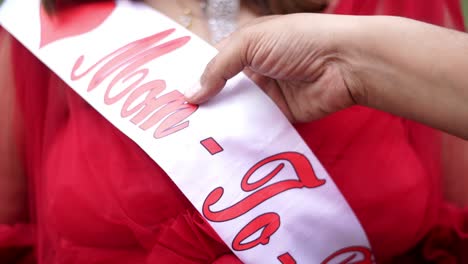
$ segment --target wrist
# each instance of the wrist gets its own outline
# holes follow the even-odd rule
[[[399,18],[380,16],[354,16],[349,17],[351,21],[347,22],[346,31],[343,35],[345,39],[338,39],[337,49],[341,57],[342,64],[341,67],[343,76],[349,92],[356,104],[380,109],[379,106],[383,91],[395,84],[399,76],[398,71],[394,69],[394,62],[392,62],[392,47],[398,45],[388,32],[381,29],[389,29],[396,23],[400,23]]]
[[[343,25],[338,32],[337,37],[333,38],[332,46],[337,54],[339,68],[349,94],[355,104],[368,106],[374,92],[375,86],[368,76],[372,68],[373,60],[375,63],[375,55],[369,52],[373,47],[374,38],[371,34],[370,26],[366,18],[357,16],[343,16],[339,19],[343,19],[340,24]]]

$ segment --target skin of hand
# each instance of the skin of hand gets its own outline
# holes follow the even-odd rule
[[[403,18],[383,16],[369,16],[365,17],[318,14],[294,14],[257,19],[235,32],[218,46],[220,52],[206,67],[199,84],[186,91],[185,95],[188,103],[201,104],[221,91],[228,79],[243,71],[265,91],[292,122],[308,122],[356,104],[367,106],[415,120],[464,138],[468,140],[468,122],[461,122],[468,119],[468,75],[464,73],[468,67],[468,38],[466,34]]]
[[[205,71],[200,80],[202,90],[196,86],[186,92],[186,98],[191,103],[203,103],[221,91],[228,79],[243,71],[269,95],[288,118],[293,122],[305,122],[322,117],[333,112],[346,108],[356,103],[354,95],[359,93],[356,86],[352,84],[352,77],[347,70],[346,62],[337,50],[338,46],[334,44],[340,40],[334,38],[333,31],[337,30],[344,31],[353,25],[336,23],[337,16],[325,16],[319,19],[329,20],[325,23],[318,23],[316,30],[309,30],[314,24],[315,17],[305,14],[293,14],[280,16],[264,17],[257,19],[246,25],[221,42],[217,47],[221,52],[207,66]],[[335,26],[334,30],[326,29]],[[347,17],[352,21],[352,17]]]

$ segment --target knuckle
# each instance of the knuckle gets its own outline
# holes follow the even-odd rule
[[[245,28],[242,32],[242,34],[240,40],[240,51],[242,63],[249,66],[252,64],[252,60],[255,55],[257,48],[259,44],[257,40],[255,39],[258,35],[256,30],[251,26],[252,27]]]

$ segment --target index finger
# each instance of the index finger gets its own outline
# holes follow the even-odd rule
[[[185,93],[185,98],[189,103],[198,104],[205,102],[220,92],[223,88],[228,80],[242,71],[247,64],[246,55],[246,47],[248,40],[246,36],[245,29],[232,34],[228,39],[226,39],[222,48],[216,56],[208,63],[202,76],[200,79],[200,84],[188,89]]]

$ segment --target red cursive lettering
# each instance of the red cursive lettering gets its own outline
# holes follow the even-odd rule
[[[321,264],[374,264],[373,255],[370,249],[366,247],[358,246],[354,246],[339,250],[334,253],[323,261],[322,260]]]
[[[257,217],[249,223],[237,234],[232,243],[232,247],[234,250],[241,251],[250,249],[260,244],[264,245],[268,244],[271,236],[279,229],[280,225],[280,218],[278,214],[274,213],[267,213]],[[262,230],[259,237],[249,242],[243,243],[246,239],[250,237],[254,234],[260,230]]]
[[[198,106],[187,104],[184,99],[183,94],[176,90],[166,94],[159,96],[166,88],[165,80],[153,80],[143,83],[149,73],[149,69],[141,67],[157,58],[170,53],[182,47],[190,40],[189,36],[177,38],[158,45],[157,44],[176,30],[170,29],[128,44],[104,57],[81,74],[77,73],[84,60],[84,55],[78,58],[71,72],[71,79],[75,81],[84,77],[97,68],[100,67],[93,76],[86,91],[91,92],[107,79],[114,75],[107,87],[104,97],[104,104],[111,105],[121,100],[128,95],[121,111],[121,117],[127,117],[134,115],[130,121],[143,130],[147,130],[159,124],[154,133],[154,138],[162,138],[185,128],[189,125],[189,121],[184,121],[197,110]],[[124,85],[130,83],[120,91],[114,91],[120,84]],[[132,105],[140,98],[140,103],[135,106]]]
[[[121,116],[125,118],[137,112],[130,121],[136,125],[141,123],[140,128],[145,131],[162,121],[160,125],[155,131],[153,135],[156,138],[161,138],[185,128],[189,125],[189,121],[181,122],[184,120],[196,110],[196,106],[185,103],[184,96],[183,94],[176,90],[163,95],[159,97],[156,97],[166,86],[164,81],[158,80],[156,81],[152,81],[135,89],[128,97],[122,108]],[[138,105],[131,107],[137,99],[142,97],[147,92],[147,96]],[[149,117],[145,122],[144,120],[149,116]]]
[[[242,180],[241,187],[244,191],[252,191],[259,188],[264,185],[273,178],[284,168],[284,164],[280,164],[270,173],[255,183],[247,183],[251,176],[260,168],[271,162],[278,161],[285,161],[290,163],[293,167],[298,179],[281,181],[262,188],[233,205],[225,209],[218,211],[213,211],[209,208],[219,201],[225,191],[221,186],[213,190],[207,197],[203,205],[203,214],[209,221],[218,222],[229,221],[242,215],[251,210],[260,204],[279,194],[288,190],[300,188],[315,188],[325,184],[325,180],[318,179],[314,172],[311,164],[305,156],[296,152],[285,152],[274,155],[263,160],[254,165],[244,176]]]

